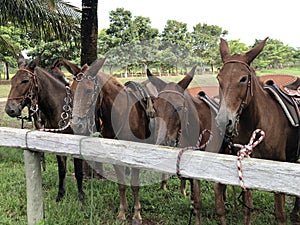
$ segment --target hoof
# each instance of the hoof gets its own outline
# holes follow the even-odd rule
[[[119,214],[116,219],[117,221],[122,222],[126,221],[126,217],[125,214]]]
[[[56,198],[56,202],[60,202],[64,196],[65,195],[65,191],[59,191]]]
[[[132,221],[132,225],[141,225],[142,223],[142,219],[133,219]]]
[[[84,204],[85,200],[85,193],[83,192],[78,194],[78,198],[81,204]]]

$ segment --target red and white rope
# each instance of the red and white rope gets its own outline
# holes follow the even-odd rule
[[[189,146],[184,148],[180,151],[179,152],[177,157],[176,166],[176,173],[179,178],[181,178],[180,169],[180,161],[182,156],[185,151],[190,150],[204,150],[206,147],[210,142],[213,137],[213,135],[211,131],[207,129],[204,129],[199,136],[198,140],[197,141],[196,146]],[[206,143],[205,143],[200,146],[201,142],[202,139],[205,133],[208,133],[210,135],[209,138]]]
[[[242,172],[242,165],[241,161],[245,158],[250,158],[250,154],[253,152],[253,148],[257,146],[264,138],[265,137],[265,133],[264,131],[260,129],[256,129],[252,134],[252,135],[248,144],[246,145],[237,144],[233,144],[234,147],[240,148],[240,149],[237,153],[238,158],[237,159],[238,176],[239,176],[240,185],[243,191],[246,190],[244,179]],[[258,134],[260,134],[260,137],[255,141],[257,133]]]

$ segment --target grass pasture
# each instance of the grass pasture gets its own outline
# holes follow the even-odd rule
[[[129,207],[129,211],[127,215],[127,222],[121,223],[116,221],[117,209],[119,205],[119,197],[117,184],[109,180],[101,181],[94,179],[84,181],[84,188],[86,196],[86,202],[82,206],[77,199],[77,190],[73,170],[73,163],[71,158],[68,159],[67,175],[66,182],[66,194],[62,202],[56,203],[55,199],[57,192],[58,176],[56,159],[54,155],[46,154],[46,171],[42,171],[43,192],[45,215],[45,220],[40,224],[57,225],[110,225],[131,224],[131,218],[133,210],[133,197],[129,186],[127,192]],[[11,225],[23,225],[27,224],[26,213],[26,190],[23,151],[15,148],[0,147],[0,224]],[[143,224],[148,225],[183,225],[188,224],[190,215],[190,209],[189,198],[184,198],[181,194],[179,188],[179,179],[173,175],[168,182],[168,190],[164,191],[160,190],[160,183],[140,187],[140,198],[142,209]],[[260,191],[254,191],[253,225],[276,224],[273,214],[274,209],[273,194]],[[205,181],[201,181],[202,207],[202,221],[204,225],[219,225],[217,216],[214,209],[214,199],[213,184]],[[228,187],[227,200],[228,201],[227,208],[228,211],[227,220],[228,225],[242,225],[243,221],[242,204],[237,201],[237,209],[234,208],[233,188]],[[20,128],[21,121],[7,117],[4,111],[5,102],[0,102],[0,126]],[[212,85],[216,84],[215,76],[211,75],[200,75],[195,77],[195,82],[190,86]],[[294,197],[287,196],[285,208],[288,213],[292,210]],[[0,85],[0,98],[7,97],[9,89],[9,85]],[[300,75],[300,69],[278,72],[278,73]],[[274,71],[259,71],[259,75],[274,73],[279,70]],[[179,80],[181,76],[177,77],[169,77],[163,78],[168,80],[172,79]],[[236,196],[240,194],[241,189],[236,186]],[[32,124],[27,123],[26,128],[32,129]],[[123,78],[121,78],[122,83],[127,81]],[[289,219],[286,224],[291,224]],[[192,225],[194,220],[192,216]]]

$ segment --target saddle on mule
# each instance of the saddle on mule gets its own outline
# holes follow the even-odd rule
[[[280,84],[276,84],[273,80],[267,80],[264,87],[278,102],[282,108],[285,114],[289,120],[291,124],[295,127],[299,127],[300,121],[300,113],[299,109],[300,103],[300,79],[296,77],[289,83]]]
[[[300,80],[298,77],[294,77],[290,82],[282,84],[278,84],[278,85],[272,80],[266,80],[264,88],[269,91],[270,94],[277,100],[284,112],[290,122],[294,127],[298,127],[298,132],[300,137],[300,131],[299,127],[300,119]],[[298,148],[296,157],[299,159],[296,161],[300,163],[300,139],[298,136]]]

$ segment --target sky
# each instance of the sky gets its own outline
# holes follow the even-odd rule
[[[225,36],[225,39],[230,40],[238,39],[242,42],[248,45],[253,45],[256,39],[263,39],[267,37],[279,40],[288,45],[295,48],[300,47],[300,32],[299,25],[300,21],[299,4],[298,0],[276,0],[252,0],[248,1],[238,0],[185,0],[184,1],[170,0],[98,0],[98,20],[99,22],[98,29],[109,28],[109,12],[118,8],[123,8],[132,12],[132,16],[139,16],[150,17],[152,28],[158,28],[161,33],[164,28],[168,19],[186,23],[190,32],[197,23],[212,25],[220,26],[223,30],[227,30],[229,34]],[[81,8],[81,0],[64,0],[70,3]]]

